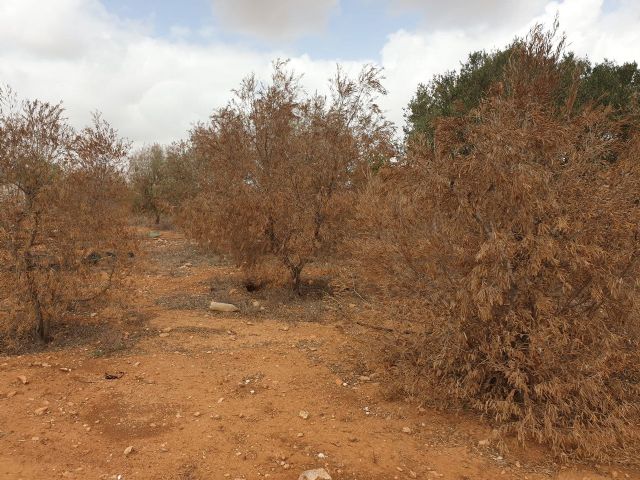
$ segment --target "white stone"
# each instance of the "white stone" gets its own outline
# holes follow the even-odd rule
[[[235,312],[240,311],[238,307],[232,304],[212,301],[210,304],[209,309],[213,311],[228,312]]]
[[[298,480],[332,480],[332,478],[327,471],[323,467],[318,469],[308,470],[302,473],[298,478]]]

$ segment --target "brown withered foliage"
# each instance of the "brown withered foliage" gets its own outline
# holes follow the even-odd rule
[[[285,62],[276,62],[270,84],[261,84],[252,76],[244,81],[230,104],[212,115],[210,123],[196,127],[190,136],[193,148],[204,164],[201,174],[200,194],[183,209],[182,224],[191,235],[205,245],[231,255],[247,272],[266,271],[269,280],[288,277],[294,289],[299,290],[302,270],[308,263],[332,250],[343,231],[342,227],[354,195],[372,168],[387,161],[393,153],[392,130],[375,103],[376,97],[384,93],[378,68],[366,67],[354,81],[339,71],[331,83],[331,96],[307,95],[302,91],[298,77],[288,71]]]
[[[16,342],[32,337],[34,332],[40,340],[47,341],[51,338],[52,322],[61,319],[70,308],[88,304],[104,293],[119,276],[131,250],[131,238],[127,228],[126,186],[121,171],[121,163],[128,147],[97,114],[92,125],[79,131],[74,130],[66,121],[62,107],[38,101],[18,102],[7,89],[1,94],[0,128],[0,336]]]
[[[358,218],[361,228],[355,250],[363,277],[388,307],[413,335],[397,334],[384,359],[403,393],[442,407],[467,407],[482,413],[504,433],[549,444],[559,457],[639,463],[640,455],[640,329],[638,280],[640,272],[640,135],[620,135],[620,126],[630,119],[614,117],[608,108],[591,106],[573,107],[573,96],[561,104],[558,99],[563,42],[554,41],[554,34],[537,26],[511,56],[503,78],[477,108],[464,117],[440,120],[435,137],[435,147],[411,144],[403,164],[382,170],[360,200]],[[572,89],[575,93],[579,80],[576,75]]]

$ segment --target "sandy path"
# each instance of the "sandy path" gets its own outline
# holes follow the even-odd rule
[[[131,347],[100,356],[100,349],[109,350],[105,342],[16,357],[0,357],[0,479],[35,480],[57,478],[98,479],[296,479],[303,469],[325,467],[335,479],[526,479],[558,478],[569,480],[612,478],[612,468],[551,471],[532,464],[530,452],[514,451],[501,457],[491,446],[478,446],[478,441],[488,438],[491,432],[479,422],[464,416],[444,415],[401,402],[386,401],[376,380],[354,354],[352,331],[343,323],[294,321],[270,318],[270,309],[217,315],[202,308],[163,306],[163,299],[208,299],[211,280],[237,275],[232,267],[196,262],[190,266],[178,265],[190,257],[189,248],[181,235],[166,231],[159,240],[145,240],[144,247],[149,253],[144,269],[134,277],[135,309],[151,320],[146,325],[133,326],[146,334]],[[617,469],[617,478],[640,478],[636,473]],[[125,372],[121,379],[105,380],[104,373]],[[24,375],[29,383],[23,384],[16,376]],[[132,445],[133,452],[126,456],[123,450]],[[308,411],[308,419],[301,418],[300,411]]]

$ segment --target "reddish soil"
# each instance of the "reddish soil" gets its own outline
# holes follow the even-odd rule
[[[118,325],[122,333],[65,346],[53,346],[43,352],[13,356],[0,356],[0,479],[31,480],[62,478],[91,479],[296,479],[305,469],[325,467],[335,480],[420,479],[569,479],[640,478],[640,473],[611,466],[557,467],[540,448],[513,448],[501,455],[490,441],[491,430],[473,416],[437,413],[406,402],[388,400],[374,372],[370,371],[359,340],[368,332],[351,321],[359,309],[324,297],[305,303],[280,301],[243,290],[238,272],[228,264],[198,255],[179,233],[163,231],[160,238],[143,240],[146,255],[132,281],[133,303],[124,308],[109,307],[86,320],[97,325]],[[207,303],[212,299],[237,302],[242,312],[218,314],[207,310]],[[105,379],[105,372],[119,378]],[[299,412],[309,412],[305,420]]]

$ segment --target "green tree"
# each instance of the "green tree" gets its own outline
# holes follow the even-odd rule
[[[477,51],[470,54],[466,62],[461,65],[460,71],[449,71],[442,74],[435,75],[430,82],[418,86],[416,94],[410,102],[406,116],[405,134],[421,133],[427,135],[431,140],[434,136],[436,119],[442,117],[463,116],[476,106],[492,84],[496,82],[501,76],[510,54],[511,48],[489,53],[482,51]]]
[[[462,117],[478,106],[482,98],[488,94],[491,88],[509,87],[504,84],[505,68],[511,60],[514,51],[524,43],[521,39],[516,39],[506,48],[492,52],[477,51],[470,54],[459,70],[436,75],[427,84],[420,84],[407,109],[405,131],[408,136],[423,135],[429,142],[433,141],[438,118]],[[588,59],[578,57],[567,51],[555,67],[562,73],[562,88],[558,89],[556,101],[560,104],[564,104],[572,93],[570,88],[576,85],[573,79],[577,75],[579,80],[574,105],[577,110],[590,102],[611,106],[618,116],[638,110],[638,99],[640,95],[640,71],[636,62],[619,65],[609,60],[592,65]]]
[[[620,66],[606,59],[602,63],[592,66],[587,64],[586,71],[578,92],[578,103],[583,104],[590,101],[595,101],[604,105],[610,105],[619,113],[630,113],[632,109],[637,108],[638,97],[640,96],[640,71],[636,62],[625,63]]]
[[[134,194],[134,209],[137,211],[152,214],[155,219],[155,223],[159,224],[162,211],[162,186],[166,168],[167,158],[164,148],[157,143],[149,147],[145,147],[135,152],[131,157],[129,163],[129,176],[130,184]]]

